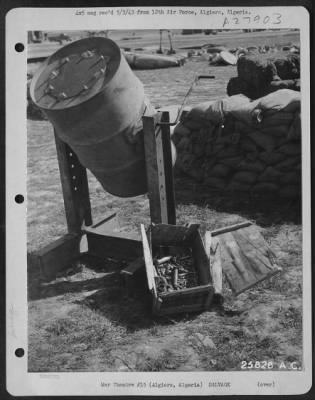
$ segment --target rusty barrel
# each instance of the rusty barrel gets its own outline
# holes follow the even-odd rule
[[[58,136],[71,147],[78,157],[81,163],[93,173],[105,190],[114,195],[121,197],[129,197],[139,195],[147,192],[143,142],[142,115],[153,115],[155,111],[145,95],[143,85],[131,70],[116,43],[109,39],[100,37],[94,37],[79,40],[63,47],[48,58],[35,74],[30,87],[31,98],[36,105],[42,109],[52,123]]]

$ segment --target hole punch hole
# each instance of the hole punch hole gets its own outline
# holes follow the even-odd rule
[[[20,358],[24,356],[25,352],[23,348],[17,348],[15,351],[15,356]]]
[[[22,204],[24,201],[24,196],[20,194],[19,194],[15,196],[15,202],[18,204]]]
[[[15,47],[16,52],[20,52],[19,53],[24,51],[24,47],[25,48],[23,43],[17,43],[16,42]]]

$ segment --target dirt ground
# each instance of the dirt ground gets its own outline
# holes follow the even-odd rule
[[[155,318],[151,316],[148,297],[141,286],[133,293],[127,293],[119,273],[124,263],[113,260],[102,260],[86,256],[50,281],[43,281],[38,271],[29,270],[28,287],[28,330],[29,334],[28,361],[29,372],[92,371],[216,371],[241,370],[244,361],[261,362],[257,368],[267,368],[263,361],[271,362],[274,371],[293,362],[302,369],[302,234],[300,202],[283,202],[274,198],[257,198],[246,196],[231,197],[196,183],[185,176],[176,174],[175,183],[178,225],[193,221],[200,223],[201,232],[233,224],[248,219],[254,221],[277,256],[278,265],[282,267],[282,272],[234,298],[226,282],[224,282],[224,303],[222,307],[216,306],[206,312]],[[66,233],[64,210],[52,128],[48,121],[29,121],[27,127],[28,141],[28,251],[35,251]],[[179,104],[195,75],[209,73],[214,74],[216,79],[196,93],[190,103],[195,103],[226,96],[226,84],[229,78],[236,75],[235,67],[210,67],[204,62],[191,61],[182,67],[157,71],[140,71],[136,73],[144,83],[147,95],[155,106]],[[138,230],[141,223],[149,224],[149,203],[146,195],[130,199],[118,198],[105,193],[96,180],[89,174],[89,183],[94,221],[100,220],[107,211],[117,211],[122,225],[128,230]]]

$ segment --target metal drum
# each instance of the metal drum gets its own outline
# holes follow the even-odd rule
[[[30,94],[33,101],[38,107],[42,109],[54,126],[57,135],[73,149],[82,164],[92,172],[107,192],[121,197],[129,197],[146,193],[147,189],[143,144],[142,115],[152,115],[156,112],[145,96],[143,86],[139,79],[134,75],[116,43],[109,39],[98,37],[93,37],[74,42],[62,48],[49,57],[35,74],[30,87]]]

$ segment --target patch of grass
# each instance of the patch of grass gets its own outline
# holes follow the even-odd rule
[[[301,307],[291,306],[292,305],[288,305],[286,306],[282,306],[278,307],[272,312],[271,316],[279,321],[280,324],[286,329],[295,329],[300,330],[302,327],[302,311]]]
[[[156,357],[152,357],[147,355],[143,355],[143,357],[138,362],[136,367],[138,371],[149,372],[157,372],[169,370],[173,370],[180,366],[183,361],[182,357],[179,358],[178,355],[174,354],[171,350],[165,348],[160,355]]]

